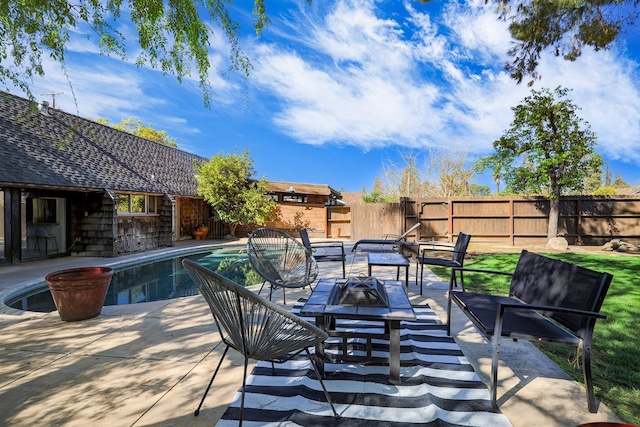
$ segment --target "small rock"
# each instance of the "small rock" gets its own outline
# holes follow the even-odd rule
[[[633,253],[639,252],[640,251],[640,247],[637,246],[633,244],[626,242],[621,242],[617,249],[618,252]]]
[[[555,237],[550,239],[547,243],[547,247],[551,249],[558,250],[567,250],[570,248],[566,239],[562,237]]]
[[[640,252],[640,246],[635,245],[627,242],[622,241],[619,239],[612,239],[612,240],[604,244],[602,248],[603,251],[613,251],[631,253],[635,253]]]

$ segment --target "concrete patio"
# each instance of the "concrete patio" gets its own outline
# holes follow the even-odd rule
[[[49,425],[80,426],[211,426],[222,415],[242,381],[242,359],[236,352],[230,351],[198,418],[192,414],[223,351],[207,305],[200,296],[165,301],[121,306],[106,306],[99,317],[81,322],[62,322],[56,313],[21,312],[0,306],[0,425],[13,426]],[[529,343],[504,340],[502,350],[498,395],[500,408],[515,426],[574,426],[588,422],[620,420],[601,403],[598,414],[590,414],[587,409],[585,388],[573,380]],[[0,268],[0,299],[11,288],[43,279],[45,274],[57,269],[127,262],[140,256],[117,258],[62,258]],[[452,329],[459,345],[482,379],[488,384],[491,358],[491,346],[476,331],[463,315],[454,312]],[[415,281],[415,266],[410,269],[410,298],[414,304],[428,304],[445,320],[447,285],[434,275],[425,273],[425,293],[420,297]],[[354,259],[347,241],[347,273],[354,276],[367,271],[366,254],[360,251]],[[337,277],[341,275],[339,263],[320,263],[320,277]],[[295,292],[287,291],[287,301],[290,305],[299,297],[308,295],[308,289]],[[395,270],[378,268],[373,273],[380,278],[395,278]],[[178,244],[173,250],[203,243],[192,241]],[[276,300],[281,302],[281,293],[277,292]]]

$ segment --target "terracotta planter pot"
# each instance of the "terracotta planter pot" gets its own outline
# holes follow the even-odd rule
[[[581,424],[577,427],[638,427],[638,426],[634,424],[630,424],[613,422],[594,422],[590,423]]]
[[[57,271],[49,274],[45,278],[48,284],[60,317],[64,321],[75,321],[93,318],[100,314],[113,274],[113,269],[105,267],[87,267]]]

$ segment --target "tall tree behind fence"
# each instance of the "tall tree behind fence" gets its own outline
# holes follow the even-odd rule
[[[400,234],[416,222],[422,223],[415,238],[419,240],[444,240],[452,242],[460,231],[471,235],[476,243],[494,243],[521,246],[547,243],[549,201],[542,197],[457,197],[453,198],[405,199],[398,203],[355,204],[351,206],[351,239],[380,238],[385,234]],[[566,238],[571,245],[602,245],[615,237],[636,244],[640,244],[640,196],[567,196],[560,199],[559,235]]]

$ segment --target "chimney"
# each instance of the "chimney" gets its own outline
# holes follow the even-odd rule
[[[49,111],[49,102],[45,101],[41,101],[41,102],[39,105],[39,109],[40,113],[46,116],[50,116]]]

